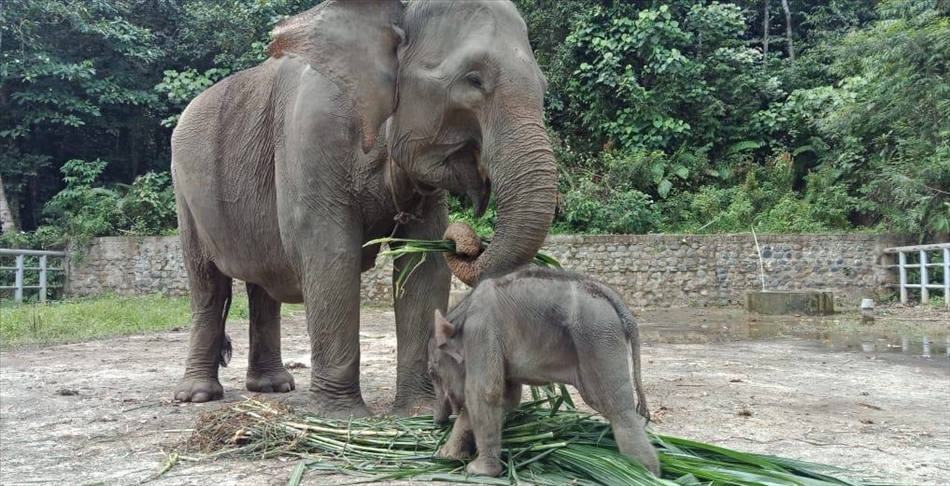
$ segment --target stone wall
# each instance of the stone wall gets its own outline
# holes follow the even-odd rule
[[[891,235],[758,235],[759,252],[750,233],[738,235],[616,235],[550,236],[542,251],[558,259],[565,267],[589,274],[611,285],[634,307],[692,307],[741,305],[745,291],[762,290],[762,274],[766,290],[789,290],[810,289],[832,291],[838,308],[852,308],[860,298],[878,296],[888,292],[886,285],[894,280],[883,266],[883,248],[905,244],[907,240]],[[187,293],[187,282],[177,237],[120,238],[98,238],[79,264],[71,265],[67,290],[75,296],[108,292],[127,294],[155,293],[182,294]],[[387,304],[391,302],[392,265],[390,261],[381,259],[376,268],[362,274],[362,297],[364,304]],[[461,290],[466,286],[454,280],[453,289]]]
[[[702,235],[576,236],[551,238],[545,250],[567,267],[596,276],[618,290],[630,305],[638,307],[697,307],[743,304],[746,291],[762,290],[764,284],[765,290],[825,290],[833,292],[836,302],[850,307],[861,298],[887,292],[885,285],[890,282],[890,275],[882,265],[882,249],[904,243],[902,238],[884,235],[758,235],[759,252],[751,234],[733,235]]]
[[[71,258],[67,279],[66,292],[71,295],[83,296],[110,292],[125,295],[158,293],[175,295],[187,293],[188,283],[178,236],[162,237],[103,237],[95,239],[90,249],[77,260]]]

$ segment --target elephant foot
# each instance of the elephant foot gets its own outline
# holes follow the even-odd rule
[[[174,400],[182,402],[193,402],[197,403],[223,399],[223,388],[218,379],[209,377],[193,378],[185,377],[177,384],[174,394]]]
[[[419,396],[406,400],[401,400],[397,399],[394,403],[391,414],[400,417],[409,417],[424,414],[428,414],[433,412],[434,402],[434,397]]]
[[[464,460],[470,458],[474,452],[474,445],[471,441],[462,439],[454,440],[451,438],[436,452],[436,457],[444,459]]]
[[[397,388],[393,406],[391,413],[397,416],[406,417],[418,415],[425,413],[432,413],[434,409],[435,394],[431,383],[428,379],[427,369],[422,369],[402,373],[402,376],[397,376]],[[426,377],[425,379],[418,379],[421,376]],[[416,379],[406,379],[410,376]]]
[[[486,458],[479,456],[478,458],[467,465],[466,472],[471,475],[477,475],[497,477],[501,474],[503,468],[501,462],[498,458]]]
[[[246,387],[249,391],[265,393],[286,393],[295,389],[295,382],[293,376],[285,369],[282,366],[280,370],[265,372],[253,372],[249,370],[246,377]]]
[[[314,407],[314,413],[322,417],[333,419],[352,419],[369,417],[373,415],[360,396],[355,399],[328,399],[321,395],[311,392],[311,401]]]

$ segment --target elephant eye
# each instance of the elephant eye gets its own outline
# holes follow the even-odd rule
[[[466,81],[472,86],[482,91],[484,88],[483,82],[480,74],[476,72],[471,72],[473,73],[468,73],[465,77]]]

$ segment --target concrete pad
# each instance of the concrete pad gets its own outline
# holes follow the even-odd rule
[[[827,315],[834,314],[833,296],[830,292],[814,291],[768,291],[764,292],[746,292],[745,306],[746,310],[760,314],[775,315]]]

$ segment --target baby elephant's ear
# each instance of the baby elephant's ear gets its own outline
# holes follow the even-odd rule
[[[440,311],[441,310],[435,309],[435,330],[436,344],[440,347],[446,344],[455,334],[455,326],[444,317]]]

